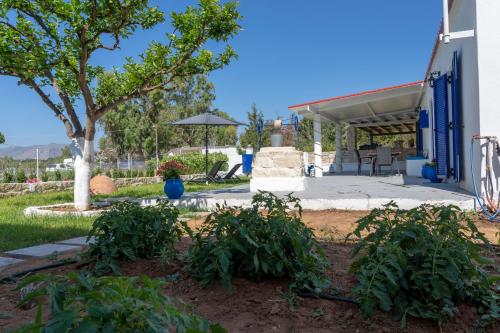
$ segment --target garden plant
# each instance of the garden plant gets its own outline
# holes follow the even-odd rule
[[[34,301],[37,305],[36,317],[33,323],[20,328],[17,332],[156,332],[215,332],[226,332],[220,325],[214,325],[202,318],[181,310],[167,297],[162,294],[160,288],[162,284],[159,280],[153,280],[146,277],[96,277],[72,272],[67,275],[51,275],[39,274],[24,279],[17,288],[20,289],[34,285],[38,286],[21,300],[20,306]],[[46,298],[50,312],[48,318],[41,312]]]
[[[189,248],[188,263],[190,273],[204,285],[208,285],[218,278],[226,288],[231,288],[231,280],[234,275],[260,280],[267,278],[282,278],[287,277],[292,279],[291,289],[318,292],[329,284],[324,276],[327,263],[322,250],[314,236],[313,231],[304,224],[301,219],[302,209],[298,199],[288,195],[284,200],[268,192],[260,192],[253,197],[252,208],[231,207],[227,205],[219,205],[206,219],[194,236],[194,244]]]
[[[357,241],[353,252],[355,259],[350,270],[355,273],[358,281],[355,291],[360,296],[361,310],[365,316],[370,316],[377,307],[384,311],[393,311],[395,318],[402,321],[404,326],[408,316],[430,319],[441,324],[458,313],[458,305],[467,302],[476,304],[482,316],[482,322],[486,323],[499,318],[498,298],[493,289],[493,280],[480,266],[487,262],[480,254],[480,245],[488,243],[468,215],[455,206],[435,206],[425,205],[409,210],[402,210],[392,202],[379,209],[374,209],[367,216],[360,219],[354,233],[347,236]]]
[[[86,254],[94,264],[94,272],[101,274],[112,272],[119,275],[118,260],[135,261],[140,258],[150,258],[161,256],[165,259],[172,259],[177,254],[173,244],[181,238],[185,231],[189,229],[186,223],[178,220],[179,211],[168,201],[162,201],[156,206],[142,207],[137,203],[128,202],[116,203],[111,210],[100,215],[94,222],[88,237],[95,236],[95,243],[91,244]]]

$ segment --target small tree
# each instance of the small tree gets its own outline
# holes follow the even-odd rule
[[[190,6],[182,13],[172,12],[170,16],[173,32],[166,35],[165,41],[154,41],[138,58],[127,58],[121,69],[116,67],[107,71],[101,66],[91,64],[92,56],[99,51],[114,51],[120,48],[120,42],[131,37],[139,29],[150,29],[165,21],[165,14],[156,7],[150,6],[148,0],[127,1],[123,0],[1,0],[0,5],[0,75],[16,77],[19,84],[33,89],[64,125],[67,135],[72,141],[72,151],[75,162],[74,202],[77,209],[84,210],[89,208],[90,202],[89,187],[94,149],[96,123],[102,116],[122,103],[138,98],[158,89],[169,91],[175,90],[175,79],[209,72],[224,67],[235,57],[235,52],[226,42],[239,31],[238,21],[240,17],[235,2],[220,4],[218,0],[200,0],[196,7]],[[203,47],[210,40],[227,44],[221,52],[215,54]],[[78,111],[82,103],[84,111]]]
[[[5,142],[5,135],[4,137],[3,133],[0,132],[0,144],[6,143]]]

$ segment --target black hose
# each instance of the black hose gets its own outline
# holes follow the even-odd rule
[[[60,261],[60,262],[49,264],[43,266],[39,266],[35,268],[30,269],[20,272],[14,274],[0,279],[0,284],[12,283],[16,283],[17,279],[26,275],[48,269],[55,268],[71,264],[77,263],[79,261],[75,259],[71,259],[71,260]]]
[[[359,304],[360,302],[356,300],[349,298],[332,294],[324,293],[314,294],[316,293],[299,293],[298,295],[301,297],[307,298],[324,299],[334,301],[339,301],[354,304]]]

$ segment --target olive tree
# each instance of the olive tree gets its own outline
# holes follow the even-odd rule
[[[166,22],[166,15],[157,7],[151,6],[148,0],[1,0],[0,5],[0,75],[18,78],[18,83],[32,89],[64,125],[67,136],[71,139],[75,168],[74,204],[78,210],[88,209],[90,202],[89,187],[96,129],[96,123],[102,116],[122,103],[138,98],[158,89],[175,90],[175,79],[213,71],[227,65],[236,55],[228,42],[239,30],[239,14],[235,2],[221,3],[217,0],[199,0],[196,6],[188,6],[183,12],[171,12],[169,24],[161,25],[171,29],[149,45],[143,53],[126,59],[120,67],[105,68],[92,63],[93,55],[97,52],[110,52],[120,49],[122,40],[132,38],[138,30],[149,29]],[[208,41],[217,51],[211,52],[206,45]]]

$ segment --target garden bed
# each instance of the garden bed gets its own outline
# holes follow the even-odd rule
[[[410,318],[405,329],[401,328],[400,323],[392,319],[390,314],[378,311],[370,319],[364,319],[358,305],[339,301],[303,298],[296,307],[288,305],[291,300],[287,293],[288,280],[268,280],[260,282],[235,277],[232,282],[234,288],[233,292],[227,290],[218,282],[206,288],[202,288],[199,283],[189,277],[180,261],[175,261],[167,264],[155,259],[119,264],[125,275],[134,276],[143,274],[155,278],[164,278],[171,281],[164,289],[165,293],[191,306],[194,312],[222,325],[230,332],[440,332],[438,325],[428,320]],[[303,218],[306,224],[315,228],[331,267],[328,271],[328,277],[341,296],[349,298],[354,297],[349,292],[356,283],[354,276],[347,271],[352,261],[351,252],[353,245],[342,241],[347,233],[352,232],[356,220],[363,216],[367,212],[329,211],[321,212],[305,212]],[[22,310],[15,307],[19,298],[18,293],[13,291],[14,284],[2,284],[0,290],[0,332],[31,321],[36,309]],[[471,331],[479,317],[474,306],[460,305],[460,315],[456,316],[442,328],[444,332],[462,332]],[[476,221],[476,225],[493,242],[497,243],[499,238],[495,234],[498,226],[485,222]],[[46,271],[56,275],[78,270],[76,264]],[[187,249],[191,240],[185,239],[175,245],[182,255]],[[494,260],[497,271],[500,264],[499,251],[496,247],[495,251],[486,254]],[[197,219],[189,222],[192,227],[199,225],[201,220]]]

